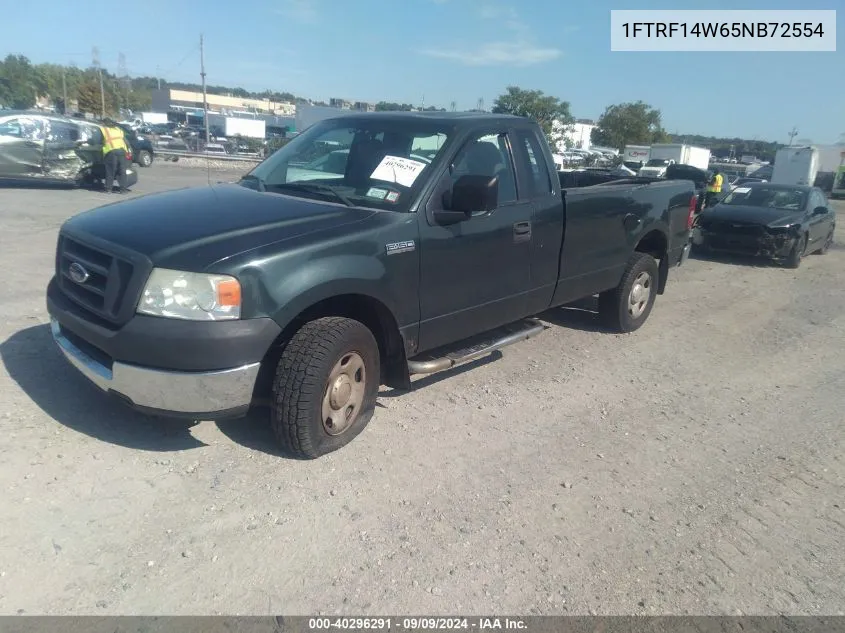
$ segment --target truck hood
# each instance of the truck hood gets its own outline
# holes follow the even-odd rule
[[[272,193],[263,193],[235,184],[222,184],[204,187],[190,188],[153,194],[106,205],[72,217],[63,226],[63,232],[83,238],[88,235],[136,252],[149,258],[154,265],[191,270],[199,270],[218,260],[267,244],[292,238],[319,230],[330,229],[362,220],[372,215],[375,211]]]
[[[701,225],[705,226],[709,221],[732,222],[774,227],[785,226],[801,222],[802,216],[801,212],[795,212],[782,209],[735,205],[724,205],[720,204],[703,211],[700,217]]]

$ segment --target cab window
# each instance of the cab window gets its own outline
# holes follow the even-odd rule
[[[507,133],[480,135],[467,142],[458,153],[451,167],[450,174],[454,183],[463,175],[479,175],[498,178],[498,206],[517,200],[517,194],[514,171],[507,142]]]
[[[548,165],[541,147],[535,135],[527,132],[518,132],[520,140],[519,146],[524,150],[530,178],[529,183],[530,190],[529,195],[533,197],[541,196],[553,193],[552,181],[549,174]]]

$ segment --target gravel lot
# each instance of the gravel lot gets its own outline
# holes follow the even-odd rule
[[[52,271],[56,231],[65,218],[105,201],[103,194],[83,191],[2,188],[0,192],[0,285],[0,423],[4,439],[0,447],[0,614],[147,614],[486,613],[559,614],[842,614],[845,609],[845,464],[843,456],[845,369],[845,203],[835,203],[840,214],[838,242],[827,256],[809,256],[797,271],[739,261],[691,260],[673,276],[644,329],[626,337],[601,332],[586,310],[566,308],[542,315],[553,327],[536,338],[456,371],[419,379],[410,394],[384,393],[369,429],[342,451],[309,463],[278,457],[268,427],[259,417],[242,421],[194,424],[147,419],[105,399],[61,358],[50,340],[43,294]],[[235,173],[160,164],[142,171],[134,194],[234,178]]]

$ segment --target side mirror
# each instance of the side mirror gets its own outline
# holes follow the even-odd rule
[[[451,200],[451,210],[470,214],[474,212],[490,212],[498,206],[498,178],[479,175],[466,175],[459,178],[453,186]]]
[[[498,198],[498,178],[479,175],[464,175],[457,180],[448,194],[444,196],[444,209],[435,211],[434,216],[437,222],[443,224],[451,224],[471,219],[473,212],[488,212],[496,209]]]
[[[814,209],[812,215],[815,216],[820,215],[824,215],[828,213],[828,208],[824,206],[819,206]]]

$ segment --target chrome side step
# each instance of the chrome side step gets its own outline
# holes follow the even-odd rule
[[[478,359],[502,348],[528,339],[541,333],[548,327],[535,319],[527,319],[522,321],[499,328],[479,337],[473,337],[470,344],[449,352],[442,356],[433,358],[419,358],[408,360],[408,366],[410,374],[428,374],[442,371],[463,363]]]

